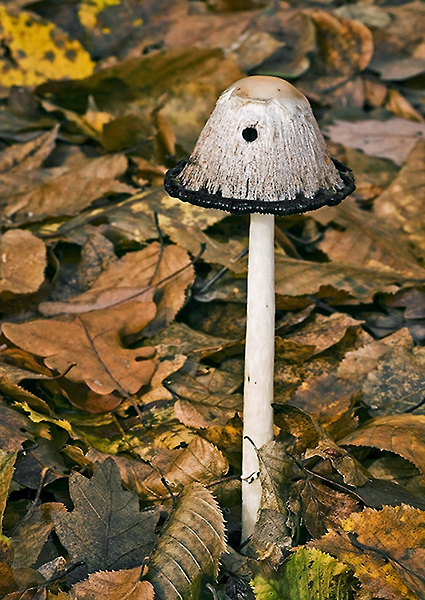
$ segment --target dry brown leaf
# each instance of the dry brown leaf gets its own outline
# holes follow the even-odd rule
[[[395,414],[370,420],[362,427],[344,438],[340,443],[358,446],[369,446],[393,452],[400,455],[414,463],[425,475],[425,416],[421,415],[403,414]]]
[[[87,580],[75,584],[71,589],[71,597],[76,600],[93,600],[100,597],[104,600],[116,600],[119,598],[125,600],[154,600],[154,589],[151,583],[147,581],[139,581],[142,574],[142,567],[138,567],[131,569],[122,569],[118,571],[100,571],[90,574]]]
[[[137,487],[133,488],[139,494],[150,499],[164,499],[169,498],[169,491],[162,482],[161,477],[166,479],[172,492],[178,492],[193,482],[201,483],[207,485],[217,481],[227,473],[229,466],[228,461],[216,447],[197,435],[186,448],[168,455],[168,464],[162,464],[160,468],[139,482]],[[156,467],[156,460],[151,461]]]
[[[13,186],[14,191],[20,190],[23,183],[22,179],[30,172],[38,169],[53,150],[59,128],[58,124],[49,131],[28,142],[20,144],[15,144],[7,148],[0,153],[0,191],[7,184]],[[38,177],[34,173],[33,178]],[[24,183],[28,184],[24,178]]]
[[[138,332],[150,322],[156,313],[155,303],[131,301],[121,306],[86,313],[80,316],[48,320],[42,319],[21,324],[7,323],[3,325],[3,333],[16,345],[39,356],[43,356],[46,366],[63,374],[72,366],[66,376],[71,382],[77,383],[84,382],[97,394],[109,394],[116,390],[132,394],[148,383],[155,369],[155,364],[151,359],[154,352],[153,348],[147,347],[130,351],[122,346],[122,337]]]
[[[40,185],[23,194],[12,196],[4,212],[6,217],[16,224],[20,224],[30,221],[36,221],[51,217],[57,217],[67,215],[75,215],[88,206],[95,200],[111,194],[124,193],[130,193],[134,191],[132,187],[116,180],[125,173],[128,165],[126,156],[120,154],[115,155],[103,156],[91,159],[87,159],[78,166],[67,168],[64,173],[60,168],[50,170],[50,177]]]
[[[409,154],[406,161],[399,174],[388,188],[374,202],[374,212],[378,218],[382,218],[396,230],[402,230],[407,234],[412,244],[417,247],[423,252],[425,251],[425,243],[423,233],[425,225],[425,171],[423,167],[425,160],[425,140],[417,142]],[[425,135],[425,125],[418,125],[424,128]]]
[[[331,347],[341,341],[349,328],[353,327],[360,328],[361,322],[342,313],[334,313],[328,317],[323,315],[317,314],[310,318],[302,328],[296,332],[286,335],[284,339],[302,345],[313,346],[315,349],[313,354],[318,354]]]
[[[332,434],[338,433],[339,425],[341,421],[347,426],[344,416],[355,428],[355,421],[352,413],[350,409],[358,392],[357,388],[351,383],[337,378],[332,374],[324,373],[317,376],[312,376],[303,381],[299,387],[291,400],[291,405],[298,407],[311,415]]]
[[[386,104],[386,108],[397,116],[405,119],[409,119],[420,123],[424,123],[424,118],[412,105],[398,90],[394,89],[389,89],[388,96]],[[424,71],[425,69],[425,61],[424,63]]]
[[[425,136],[425,124],[399,118],[391,118],[385,121],[381,121],[373,119],[352,122],[337,120],[331,125],[324,128],[325,133],[332,141],[352,148],[356,148],[371,156],[375,156],[389,159],[399,165],[403,163],[409,153],[420,138]],[[418,173],[414,173],[414,180],[408,180],[405,182],[416,186]],[[419,164],[415,167],[420,169]]]
[[[408,284],[409,279],[397,272],[376,265],[374,268],[348,266],[340,263],[320,263],[289,258],[276,254],[276,279],[275,288],[278,295],[294,297],[311,294],[316,294],[320,297],[321,287],[325,290],[324,295],[328,303],[332,303],[334,295],[341,303],[342,298],[338,298],[338,292],[345,292],[345,299],[354,298],[363,302],[371,302],[378,291],[390,293],[395,293],[399,288],[398,283]]]
[[[44,280],[44,272],[47,264],[46,257],[46,248],[44,242],[28,231],[16,229],[7,231],[0,239],[0,294],[9,292],[9,295],[14,294],[28,294],[36,292],[40,287]]]
[[[360,209],[354,203],[346,203],[338,207],[337,220],[339,227],[335,228],[328,227],[322,241],[317,245],[332,261],[360,268],[363,266],[372,268],[377,267],[383,269],[387,268],[398,272],[405,277],[411,277],[420,279],[425,277],[425,270],[419,265],[410,241],[404,231],[398,232],[396,244],[395,237],[391,221],[387,224],[380,218]]]
[[[176,507],[171,515],[161,536],[157,547],[148,564],[148,578],[152,583],[159,598],[171,600],[194,597],[193,592],[201,590],[201,577],[217,578],[220,556],[226,549],[224,538],[224,529],[223,516],[217,503],[210,491],[198,484],[193,484],[186,487],[183,493],[178,498]]]
[[[129,301],[150,302],[156,290],[161,292],[155,317],[145,332],[153,333],[159,328],[166,326],[175,316],[184,303],[186,290],[194,279],[194,270],[186,251],[178,246],[171,245],[162,249],[158,242],[154,242],[141,251],[129,253],[111,263],[105,270],[94,282],[88,291],[73,297],[67,302],[48,302],[40,304],[40,311],[46,315],[55,315],[63,313],[78,314],[93,310],[97,310],[122,305]]]
[[[303,88],[311,89],[313,95],[326,94],[329,100],[329,91],[335,91],[335,87],[351,79],[367,67],[373,55],[373,39],[371,31],[361,22],[342,18],[323,10],[307,10],[303,11],[310,16],[316,25],[316,52],[312,57],[312,67],[305,77],[301,79],[300,84]],[[312,71],[321,74],[312,80]]]

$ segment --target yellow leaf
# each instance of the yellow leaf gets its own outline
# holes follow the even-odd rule
[[[97,23],[97,15],[105,9],[111,6],[120,4],[120,0],[84,0],[79,4],[78,15],[81,24],[87,29],[92,29],[96,27]]]
[[[4,86],[22,85],[34,86],[50,79],[60,79],[69,78],[78,79],[87,77],[92,74],[94,65],[88,53],[78,41],[70,39],[67,34],[55,27],[53,23],[41,19],[36,16],[23,11],[16,16],[10,14],[0,5],[0,42],[7,51],[0,59],[0,75]]]

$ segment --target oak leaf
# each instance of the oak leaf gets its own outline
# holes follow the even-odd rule
[[[108,458],[101,464],[96,462],[92,478],[88,479],[78,473],[71,474],[69,482],[70,495],[74,505],[74,510],[67,513],[57,513],[53,515],[54,526],[61,542],[68,551],[72,561],[84,561],[84,569],[87,574],[100,570],[112,570],[129,569],[141,565],[152,550],[156,539],[155,529],[158,519],[157,510],[139,511],[139,503],[136,493],[122,489],[118,468],[112,459]]]
[[[76,383],[85,382],[91,390],[101,395],[109,394],[115,390],[132,394],[148,383],[155,369],[155,364],[151,358],[153,354],[153,348],[148,347],[132,350],[124,348],[121,339],[127,335],[138,332],[150,322],[156,313],[156,305],[152,302],[141,303],[134,300],[124,305],[74,316],[48,320],[42,319],[20,324],[7,323],[3,325],[3,332],[7,338],[20,347],[36,355],[44,357],[45,365],[63,374],[70,369],[66,376],[71,381]]]

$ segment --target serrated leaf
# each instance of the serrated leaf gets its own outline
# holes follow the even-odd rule
[[[361,428],[344,438],[340,443],[358,446],[369,446],[393,452],[400,455],[415,464],[424,475],[425,473],[425,415],[399,414],[397,415],[390,415],[373,419],[368,422]]]
[[[384,506],[382,510],[366,509],[360,513],[354,513],[342,522],[343,532],[331,531],[321,539],[313,542],[314,546],[335,556],[351,567],[365,589],[370,591],[375,596],[389,600],[424,600],[425,594],[425,511],[405,505],[395,507]]]
[[[102,571],[90,574],[87,580],[77,583],[72,587],[71,592],[72,597],[76,600],[93,600],[99,598],[103,600],[117,600],[118,598],[128,600],[154,600],[154,590],[151,584],[147,581],[140,581],[142,571],[142,567],[137,567],[129,570],[111,571]]]
[[[262,576],[256,576],[251,583],[255,593],[256,600],[318,600],[347,600],[351,597],[349,568],[329,555],[311,548],[302,547],[287,561],[284,576],[280,579],[266,579]]]
[[[215,500],[210,492],[199,484],[194,484],[187,487],[185,491],[179,496],[176,508],[172,514],[161,537],[157,547],[148,565],[148,580],[153,584],[158,600],[188,600],[195,597],[200,588],[202,575],[213,578],[217,576],[219,560],[222,553],[226,548],[224,537],[224,527],[222,514]]]
[[[112,459],[107,459],[103,464],[95,463],[93,476],[90,480],[76,472],[70,476],[70,495],[74,505],[74,510],[65,514],[54,514],[53,519],[56,531],[61,542],[68,551],[72,561],[84,561],[86,570],[90,573],[99,570],[115,570],[132,568],[141,565],[151,551],[156,540],[155,528],[158,520],[157,512],[152,510],[140,512],[137,494],[122,489],[118,468]]]

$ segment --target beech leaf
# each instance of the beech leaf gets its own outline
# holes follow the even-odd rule
[[[177,505],[168,522],[162,534],[156,549],[148,564],[148,580],[153,584],[157,600],[180,600],[197,596],[201,587],[201,577],[205,576],[213,578],[217,577],[220,556],[226,549],[224,530],[223,517],[217,503],[210,492],[199,484],[192,484],[185,489],[178,499]]]
[[[107,458],[104,463],[95,463],[93,477],[90,480],[78,473],[71,474],[69,482],[70,495],[74,505],[74,510],[67,513],[58,513],[53,515],[54,526],[61,542],[68,551],[72,561],[83,561],[85,572],[92,573],[98,570],[113,570],[128,569],[142,565],[152,550],[156,540],[155,528],[158,520],[157,511],[152,509],[140,513],[138,497],[133,491],[123,491],[118,469],[112,458]]]
[[[8,292],[14,294],[27,294],[35,292],[39,289],[44,280],[44,271],[46,267],[46,248],[42,240],[41,240],[28,231],[16,229],[7,231],[1,238],[0,247],[0,293]],[[25,261],[21,260],[23,255],[26,257]]]
[[[340,441],[340,444],[348,444],[358,446],[369,446],[396,453],[409,460],[417,466],[424,475],[425,473],[425,415],[398,414],[378,417],[369,421],[361,428],[350,434]]]

